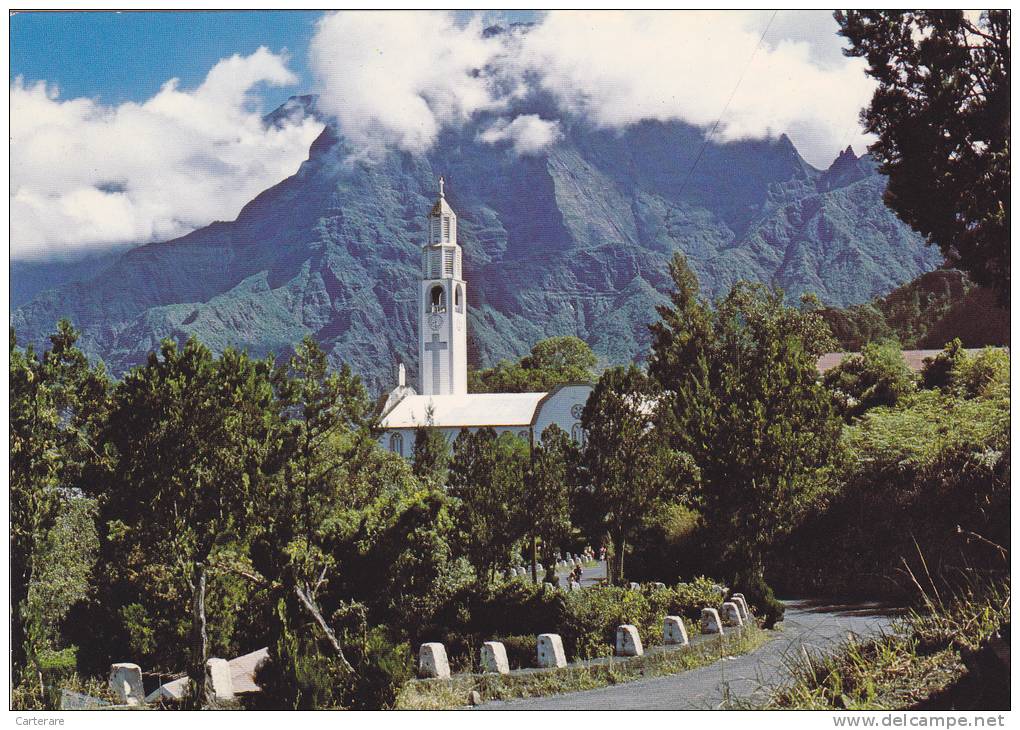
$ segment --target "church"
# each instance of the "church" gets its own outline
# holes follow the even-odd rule
[[[404,365],[400,364],[397,386],[385,397],[379,410],[377,431],[379,442],[384,448],[408,458],[412,457],[416,428],[423,427],[440,429],[451,444],[463,428],[472,431],[488,427],[497,433],[510,432],[532,444],[537,443],[548,426],[555,424],[581,444],[585,437],[579,418],[592,389],[590,384],[564,384],[549,392],[511,393],[467,393],[467,285],[462,272],[462,252],[457,240],[457,217],[445,198],[444,179],[439,179],[439,198],[427,216],[427,241],[422,249],[421,270],[417,301],[420,393],[406,383]]]

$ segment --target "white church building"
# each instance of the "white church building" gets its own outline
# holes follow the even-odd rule
[[[383,401],[378,416],[378,440],[383,447],[408,458],[412,456],[416,428],[425,427],[441,429],[450,443],[465,428],[471,431],[489,427],[500,433],[511,432],[532,444],[537,443],[548,426],[555,423],[576,441],[583,442],[584,436],[580,421],[581,413],[593,386],[586,384],[565,384],[549,392],[517,393],[467,393],[467,286],[462,274],[462,251],[457,242],[457,217],[445,198],[444,180],[440,178],[438,199],[428,215],[427,225],[428,239],[422,250],[422,274],[418,289],[418,343],[420,394],[406,384],[403,364],[399,366],[398,384]]]

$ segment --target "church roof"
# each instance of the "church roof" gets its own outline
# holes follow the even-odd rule
[[[471,427],[528,426],[532,423],[537,406],[547,394],[543,392],[528,393],[492,393],[445,395],[407,395],[388,413],[384,414],[378,426],[383,429],[415,428],[426,424],[428,409],[432,408],[432,425],[436,427],[453,428]]]

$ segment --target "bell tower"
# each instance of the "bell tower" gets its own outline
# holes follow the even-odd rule
[[[467,390],[466,357],[466,285],[462,277],[462,253],[457,241],[457,217],[445,199],[445,180],[440,176],[438,199],[428,215],[427,223],[428,239],[422,250],[422,279],[420,285],[419,314],[419,352],[420,392],[424,395],[466,394]]]

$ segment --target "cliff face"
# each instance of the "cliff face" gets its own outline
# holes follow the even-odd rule
[[[676,249],[686,253],[707,294],[720,295],[741,277],[781,285],[792,297],[812,290],[827,304],[841,306],[866,301],[935,267],[941,258],[898,220],[881,202],[886,183],[869,160],[845,151],[827,172],[810,167],[787,138],[708,145],[692,174],[704,132],[680,123],[641,123],[619,134],[580,126],[565,129],[560,141],[540,155],[516,156],[507,148],[478,141],[485,119],[443,136],[432,152],[422,158],[396,152],[369,163],[327,126],[296,175],[254,198],[233,222],[218,222],[173,241],[137,246],[70,275],[55,289],[19,293],[26,302],[11,314],[20,341],[43,342],[59,318],[68,317],[83,331],[82,346],[118,374],[140,361],[165,337],[196,336],[216,350],[235,344],[257,354],[286,355],[300,338],[312,334],[336,361],[347,361],[375,390],[390,385],[396,359],[406,362],[412,383],[416,375],[416,293],[425,215],[434,199],[438,175],[447,177],[447,197],[457,212],[468,286],[470,365],[481,366],[525,353],[541,337],[563,334],[582,336],[608,363],[641,359],[648,349],[647,327],[669,288],[667,263]]]

